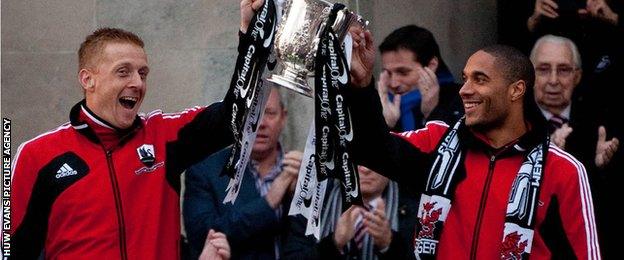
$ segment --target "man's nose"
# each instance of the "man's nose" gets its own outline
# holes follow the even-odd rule
[[[132,87],[137,87],[141,86],[145,83],[143,79],[138,71],[137,71],[132,74],[131,82],[130,82]]]
[[[552,70],[551,71],[548,75],[548,83],[552,85],[554,85],[558,83],[559,82],[559,78],[558,73],[556,69]]]
[[[268,123],[268,121],[264,115],[261,120],[259,126],[258,124],[258,129],[265,128],[266,128],[266,127]]]
[[[396,89],[400,87],[401,83],[400,82],[397,78],[396,76],[390,76],[390,86],[392,89]]]
[[[468,83],[469,82],[465,82],[461,87],[459,91],[459,95],[462,96],[466,96],[471,94],[472,92],[472,90]]]

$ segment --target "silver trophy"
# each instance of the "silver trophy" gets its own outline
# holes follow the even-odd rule
[[[281,21],[278,26],[274,46],[278,65],[276,70],[271,74],[267,80],[312,98],[313,92],[312,88],[308,84],[308,77],[314,76],[314,61],[321,33],[324,29],[333,5],[332,3],[322,0],[288,0],[285,4],[285,11]],[[331,26],[341,42],[343,41],[350,27],[355,22],[359,22],[364,28],[368,24],[361,17],[345,8],[338,12],[335,21]]]

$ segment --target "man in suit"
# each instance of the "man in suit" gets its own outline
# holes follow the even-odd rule
[[[606,258],[619,254],[617,248],[617,226],[621,226],[621,221],[616,219],[613,205],[620,202],[612,191],[617,189],[621,182],[621,164],[618,159],[622,157],[622,151],[618,152],[619,140],[615,137],[607,138],[607,128],[603,125],[614,126],[602,118],[605,114],[601,107],[588,104],[587,100],[577,95],[575,90],[581,79],[581,57],[574,42],[567,38],[558,36],[547,35],[540,38],[536,43],[531,53],[531,60],[534,65],[536,74],[535,87],[535,100],[546,119],[550,121],[551,140],[556,145],[577,157],[587,168],[596,208],[596,216],[601,244],[602,255]],[[613,136],[615,132],[613,128],[609,128],[609,135]],[[594,85],[589,85],[588,89],[596,89]]]
[[[573,92],[581,80],[582,71],[581,66],[581,57],[575,44],[569,38],[551,35],[547,35],[542,37],[536,42],[530,56],[536,72],[535,91],[535,99],[543,115],[550,123],[551,140],[558,146],[572,153],[590,168],[604,168],[610,161],[617,149],[619,142],[617,138],[606,139],[606,129],[591,119],[595,118],[596,108],[584,106],[583,100],[575,100],[573,105]],[[573,130],[578,133],[572,134]]]
[[[232,259],[276,259],[281,248],[281,235],[285,230],[285,217],[288,203],[285,198],[292,192],[299,170],[302,154],[298,151],[292,151],[284,154],[278,138],[285,125],[287,113],[276,88],[272,88],[252,151],[250,163],[246,168],[238,197],[234,204],[222,204],[230,177],[220,175],[229,154],[229,147],[190,168],[186,173],[186,190],[184,194],[184,220],[191,251],[191,255],[194,259],[201,252],[209,230],[213,229],[225,234],[231,246]]]
[[[358,166],[358,171],[360,175],[360,187],[365,208],[358,206],[352,206],[342,213],[342,196],[340,190],[340,183],[336,180],[329,182],[323,205],[321,224],[321,238],[319,242],[311,235],[305,235],[307,220],[300,215],[290,217],[290,226],[288,238],[284,248],[283,259],[361,259],[365,260],[384,259],[414,259],[412,244],[418,211],[418,201],[413,192],[407,187],[400,187],[399,183],[391,180],[363,166]]]

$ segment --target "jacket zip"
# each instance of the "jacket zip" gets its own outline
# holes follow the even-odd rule
[[[109,170],[109,174],[112,186],[115,199],[115,203],[118,223],[119,225],[119,238],[121,258],[122,260],[126,260],[128,259],[127,255],[126,242],[125,225],[123,216],[123,212],[118,184],[114,168],[112,157],[112,150],[110,151],[106,151],[106,156]]]
[[[484,212],[489,192],[489,189],[492,179],[496,157],[495,155],[492,155],[490,159],[488,171],[485,184],[483,189],[478,213],[477,220],[473,234],[472,244],[471,251],[471,255],[470,259],[477,260],[478,239],[482,222],[482,216]]]

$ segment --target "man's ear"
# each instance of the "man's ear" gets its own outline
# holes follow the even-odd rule
[[[526,91],[526,82],[523,80],[519,80],[511,84],[509,89],[511,98],[512,101],[523,100],[523,96],[525,95]]]
[[[582,76],[582,72],[583,74],[582,68],[577,68],[579,69],[574,70],[574,86],[576,86],[580,83]]]
[[[79,72],[79,81],[82,87],[85,91],[89,91],[93,89],[94,85],[94,81],[92,73],[87,69],[81,69]]]
[[[434,56],[426,66],[434,72],[436,72],[437,69],[439,65],[439,62],[438,57]]]

